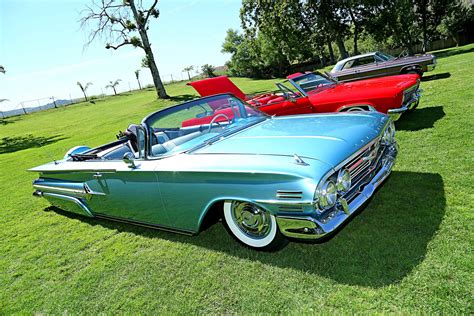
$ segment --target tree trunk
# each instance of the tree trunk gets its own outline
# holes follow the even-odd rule
[[[140,90],[142,89],[141,84],[139,79],[137,78],[138,83],[139,87],[139,91]]]
[[[348,56],[348,54],[343,41],[341,37],[337,36],[336,39],[336,43],[338,47],[341,57],[341,59],[347,58]]]
[[[354,43],[354,50],[353,54],[356,55],[358,55],[359,54],[358,49],[358,37],[359,27],[352,10],[350,7],[348,9],[352,22],[354,26],[354,35],[353,39]]]
[[[328,37],[327,39],[327,43],[330,56],[330,60],[331,64],[335,64],[335,59],[334,52],[333,50],[331,41],[330,41]]]
[[[118,95],[117,94],[116,90],[114,86],[112,86],[112,87],[114,91],[114,95]]]
[[[161,80],[159,72],[156,64],[154,58],[150,43],[148,37],[142,18],[137,11],[134,0],[130,0],[130,6],[133,13],[134,17],[137,22],[138,29],[142,42],[143,48],[147,56],[149,62],[149,66],[157,93],[158,98],[167,99],[170,97],[167,94],[164,86]]]
[[[426,23],[426,0],[425,0],[423,1],[422,2],[421,8],[422,12],[422,26],[423,42],[422,49],[423,53],[426,53],[427,41],[427,36],[426,32],[427,28]]]
[[[189,82],[191,79],[189,71],[187,71],[188,77]]]
[[[83,89],[82,91],[84,95],[86,103],[88,100],[86,93]]]

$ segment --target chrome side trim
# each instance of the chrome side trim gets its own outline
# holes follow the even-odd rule
[[[277,190],[276,197],[278,199],[301,199],[303,194],[303,192],[301,191],[293,191],[287,190],[289,191],[281,190]]]
[[[280,200],[275,200],[269,199],[271,200],[256,200],[253,202],[257,203],[266,204],[277,205],[296,206],[300,206],[311,205],[313,204],[313,200],[292,201]]]
[[[60,187],[56,186],[44,185],[34,183],[32,187],[44,193],[46,193],[67,194],[81,197],[85,197],[87,193],[84,189],[81,189],[83,190]]]

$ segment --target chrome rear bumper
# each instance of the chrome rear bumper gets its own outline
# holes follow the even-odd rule
[[[323,219],[319,219],[309,216],[304,217],[288,216],[277,216],[276,219],[280,230],[282,234],[288,237],[302,239],[319,239],[334,231],[342,224],[346,221],[372,196],[375,191],[389,175],[395,162],[398,149],[398,145],[394,144],[389,149],[388,153],[383,159],[382,164],[380,169],[371,180],[362,190],[357,197],[344,207],[341,204]]]

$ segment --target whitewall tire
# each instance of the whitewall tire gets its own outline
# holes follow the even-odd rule
[[[259,250],[277,250],[288,242],[279,231],[276,221],[275,216],[257,205],[248,202],[234,201],[225,201],[223,208],[224,223],[227,229],[232,236],[241,243],[251,248]]]

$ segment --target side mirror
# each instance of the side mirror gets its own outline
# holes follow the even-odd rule
[[[123,157],[123,161],[128,165],[128,167],[133,169],[137,167],[136,166],[134,162],[135,158],[133,154],[134,153],[129,152],[127,153],[125,153]]]

